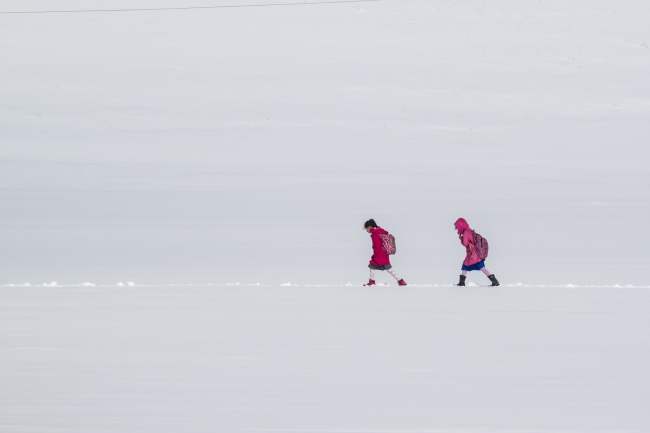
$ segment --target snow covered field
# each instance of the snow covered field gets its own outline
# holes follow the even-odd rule
[[[647,432],[650,428],[650,292],[649,288],[417,287],[281,287],[232,286],[1,288],[0,293],[0,432],[259,432]]]
[[[180,7],[274,3],[267,0],[5,0],[0,3],[0,432],[457,431],[650,432],[650,164],[650,1],[387,0],[361,3],[124,12],[10,14],[19,11]],[[464,254],[451,224],[464,216],[492,245],[487,265],[506,286],[454,288]],[[371,217],[397,237],[395,268],[410,286],[364,288],[371,243],[361,224]],[[488,279],[475,271],[467,281],[486,285]]]

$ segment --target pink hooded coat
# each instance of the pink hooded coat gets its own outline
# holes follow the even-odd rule
[[[382,266],[390,264],[389,256],[384,249],[381,239],[379,235],[382,234],[388,234],[388,232],[378,226],[377,228],[371,228],[370,233],[372,242],[373,254],[369,263],[374,266]]]
[[[465,219],[459,218],[454,224],[455,227],[459,235],[461,243],[466,249],[466,257],[463,263],[465,266],[469,266],[473,265],[482,261],[476,252],[474,245],[474,238],[471,230],[468,224]]]

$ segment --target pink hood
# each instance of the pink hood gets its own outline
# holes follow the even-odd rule
[[[462,234],[464,232],[468,230],[470,230],[470,228],[468,224],[464,218],[459,218],[454,224],[455,227],[458,233],[458,234]]]
[[[471,230],[468,224],[465,219],[460,218],[453,224],[458,232],[460,239],[461,244],[466,248],[466,256],[463,265],[470,266],[477,263],[481,261],[481,259],[476,252],[475,248],[471,247],[474,243],[474,238]]]

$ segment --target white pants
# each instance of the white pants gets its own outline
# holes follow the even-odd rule
[[[389,269],[386,271],[390,274],[398,281],[400,280],[400,278],[392,268],[390,269]],[[370,269],[370,280],[374,280],[375,278],[375,271],[374,269]]]
[[[488,268],[483,267],[481,270],[485,275],[489,277],[491,275],[493,275],[486,269]],[[463,270],[462,273],[463,276],[467,276],[467,273],[468,271]]]

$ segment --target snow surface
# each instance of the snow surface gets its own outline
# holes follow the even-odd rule
[[[112,13],[5,14],[10,11],[141,8],[274,3],[267,0],[5,0],[0,3],[0,432],[392,432],[403,431],[650,432],[650,247],[650,1],[385,0],[367,3]],[[489,289],[484,274],[470,272],[468,288],[454,287],[464,253],[451,226],[460,215],[491,242],[488,266],[505,286]],[[371,244],[361,224],[371,216],[397,237],[397,252],[392,264],[410,286],[397,288],[389,276],[379,272],[379,286],[364,289]]]
[[[8,432],[459,432],[646,432],[650,430],[650,292],[647,288],[433,287],[385,287],[177,286],[129,287],[0,287],[0,432]]]

